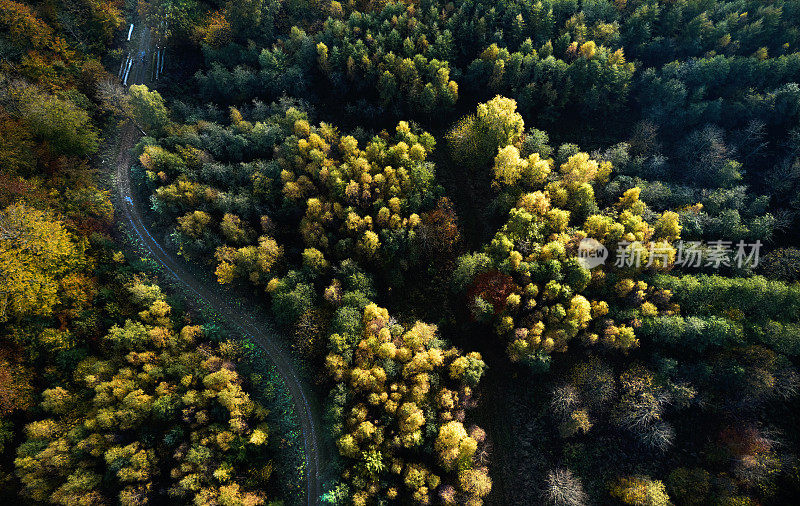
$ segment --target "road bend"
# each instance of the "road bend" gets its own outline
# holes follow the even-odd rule
[[[123,127],[118,145],[116,164],[116,181],[118,196],[117,210],[118,216],[131,231],[134,237],[151,255],[167,274],[171,276],[190,293],[190,302],[209,306],[234,329],[250,339],[262,349],[275,366],[291,397],[302,429],[307,482],[307,501],[309,505],[319,504],[322,491],[322,454],[325,448],[323,440],[323,427],[320,414],[320,406],[312,392],[309,383],[301,379],[301,374],[282,345],[282,340],[273,329],[273,325],[251,302],[232,294],[211,280],[203,280],[192,272],[191,266],[167,251],[148,230],[138,207],[136,195],[132,188],[130,176],[130,166],[131,150],[140,135],[137,128],[128,121]]]
[[[288,352],[281,347],[281,339],[272,329],[272,325],[247,301],[234,297],[212,281],[203,280],[196,276],[185,262],[168,253],[148,231],[137,204],[136,196],[131,187],[130,170],[130,153],[140,136],[138,128],[129,121],[122,127],[116,153],[116,181],[119,198],[117,211],[135,238],[147,250],[163,269],[188,291],[193,302],[209,306],[234,329],[257,344],[272,362],[289,391],[303,434],[303,442],[308,486],[306,492],[309,505],[319,504],[319,499],[322,492],[321,474],[323,426],[320,415],[320,406],[314,397],[308,383],[300,379],[300,373],[290,358]],[[153,74],[151,67],[154,58],[155,38],[150,27],[136,28],[128,48],[128,53],[133,59],[128,77],[128,85],[139,84],[150,85]],[[252,308],[242,311],[242,306]]]
[[[288,353],[281,345],[282,341],[271,323],[252,302],[233,295],[211,280],[205,280],[194,274],[190,265],[168,252],[147,229],[130,183],[131,151],[141,134],[138,128],[129,121],[122,127],[116,151],[116,182],[119,199],[117,206],[118,216],[133,233],[134,238],[145,248],[164,270],[191,294],[191,302],[210,307],[227,322],[229,326],[251,340],[262,349],[275,366],[291,397],[302,430],[307,484],[307,504],[313,505],[319,504],[322,491],[322,464],[324,460],[323,427],[320,414],[321,408],[313,394],[309,384],[301,379],[301,375]],[[150,28],[145,26],[136,30],[128,52],[134,59],[130,69],[128,84],[151,84],[150,64],[153,60],[155,41]]]

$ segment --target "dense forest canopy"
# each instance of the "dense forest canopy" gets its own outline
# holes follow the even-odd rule
[[[247,505],[320,501],[324,504],[780,505],[800,495],[800,405],[800,2],[793,0],[539,0],[533,1],[143,0],[124,2],[0,0],[0,479],[2,499],[61,504],[148,504]],[[255,345],[177,289],[168,289],[155,261],[142,255],[123,225],[110,174],[129,155],[137,205],[151,237],[208,277],[211,290],[245,297],[264,307],[281,330],[275,344],[296,362],[301,380],[320,400],[328,454],[319,497],[303,497],[305,474],[299,430],[286,385]],[[149,77],[121,86],[129,60]],[[150,45],[132,53],[129,32]],[[124,132],[139,132],[129,147]]]
[[[0,4],[0,376],[2,380],[0,433],[2,502],[102,505],[159,503],[170,500],[188,504],[260,504],[301,495],[302,486],[279,484],[296,480],[292,453],[282,450],[292,438],[293,423],[277,391],[283,388],[269,368],[252,357],[245,343],[228,338],[225,332],[160,289],[146,261],[125,254],[114,228],[114,208],[98,154],[112,144],[121,113],[135,105],[104,66],[115,62],[108,48],[116,45],[124,19],[122,2],[8,2]]]

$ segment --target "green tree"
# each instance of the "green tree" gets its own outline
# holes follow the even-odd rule
[[[135,122],[150,135],[162,135],[169,124],[168,112],[163,99],[158,91],[151,91],[144,85],[134,85],[130,87],[129,98],[131,114]]]
[[[95,153],[99,146],[99,135],[86,111],[69,100],[63,100],[54,96],[40,95],[33,95],[25,98],[22,112],[24,120],[28,123],[30,130],[39,141],[46,143],[55,155],[64,155],[78,157],[85,157]]]

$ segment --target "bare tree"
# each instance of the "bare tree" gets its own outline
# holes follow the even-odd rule
[[[582,506],[588,504],[588,497],[583,488],[580,478],[574,475],[570,469],[561,468],[550,471],[546,479],[546,487],[544,493],[544,499],[547,504],[558,506]]]
[[[580,403],[579,395],[577,389],[571,385],[564,385],[553,390],[551,402],[551,410],[560,418],[566,419],[575,409],[577,409]]]
[[[125,89],[122,85],[112,78],[106,78],[98,81],[96,85],[97,94],[105,108],[114,113],[123,116],[127,116],[129,112],[129,106]]]

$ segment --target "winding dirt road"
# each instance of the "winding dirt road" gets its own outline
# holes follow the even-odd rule
[[[175,257],[166,251],[148,231],[136,203],[136,195],[132,190],[130,176],[130,151],[140,137],[135,126],[128,121],[122,129],[116,153],[116,183],[119,199],[116,212],[140,243],[162,267],[165,273],[171,274],[191,295],[190,303],[206,304],[219,314],[232,327],[261,347],[276,367],[294,402],[295,411],[300,422],[303,436],[307,479],[307,501],[309,505],[318,504],[322,489],[321,480],[324,444],[322,438],[323,427],[320,415],[320,407],[307,383],[301,380],[299,372],[285,350],[281,348],[279,339],[265,315],[251,302],[224,289],[209,279],[201,279],[185,261]]]
[[[214,282],[194,273],[190,265],[166,251],[147,230],[136,202],[136,196],[131,187],[130,171],[131,163],[131,150],[139,138],[139,129],[129,121],[122,128],[116,148],[116,184],[119,197],[116,211],[139,242],[163,268],[165,272],[170,273],[191,295],[190,303],[205,304],[221,315],[232,328],[240,332],[243,337],[249,337],[269,356],[289,391],[302,429],[308,487],[306,492],[309,505],[318,504],[322,488],[322,431],[321,410],[308,385],[300,379],[300,374],[286,351],[278,344],[280,340],[262,311],[250,301],[232,294]],[[153,74],[151,65],[155,64],[154,50],[155,44],[150,28],[136,29],[129,45],[129,53],[133,58],[127,80],[128,85],[139,84],[150,84]]]
[[[118,197],[116,212],[138,241],[162,267],[164,272],[172,275],[178,283],[184,286],[190,295],[189,303],[209,306],[243,337],[250,337],[266,354],[273,363],[289,391],[302,429],[307,479],[307,504],[312,505],[318,504],[322,490],[322,463],[326,462],[322,455],[325,449],[321,416],[321,408],[307,382],[303,381],[288,352],[280,346],[281,341],[267,317],[256,304],[221,287],[212,279],[196,272],[188,263],[167,252],[148,231],[137,203],[136,194],[132,190],[130,177],[131,151],[140,137],[140,130],[129,120],[122,128],[115,153],[115,175]],[[129,54],[135,55],[131,65],[127,84],[150,84],[153,73],[151,65],[155,63],[154,52],[155,43],[148,27],[137,28],[129,48]]]

